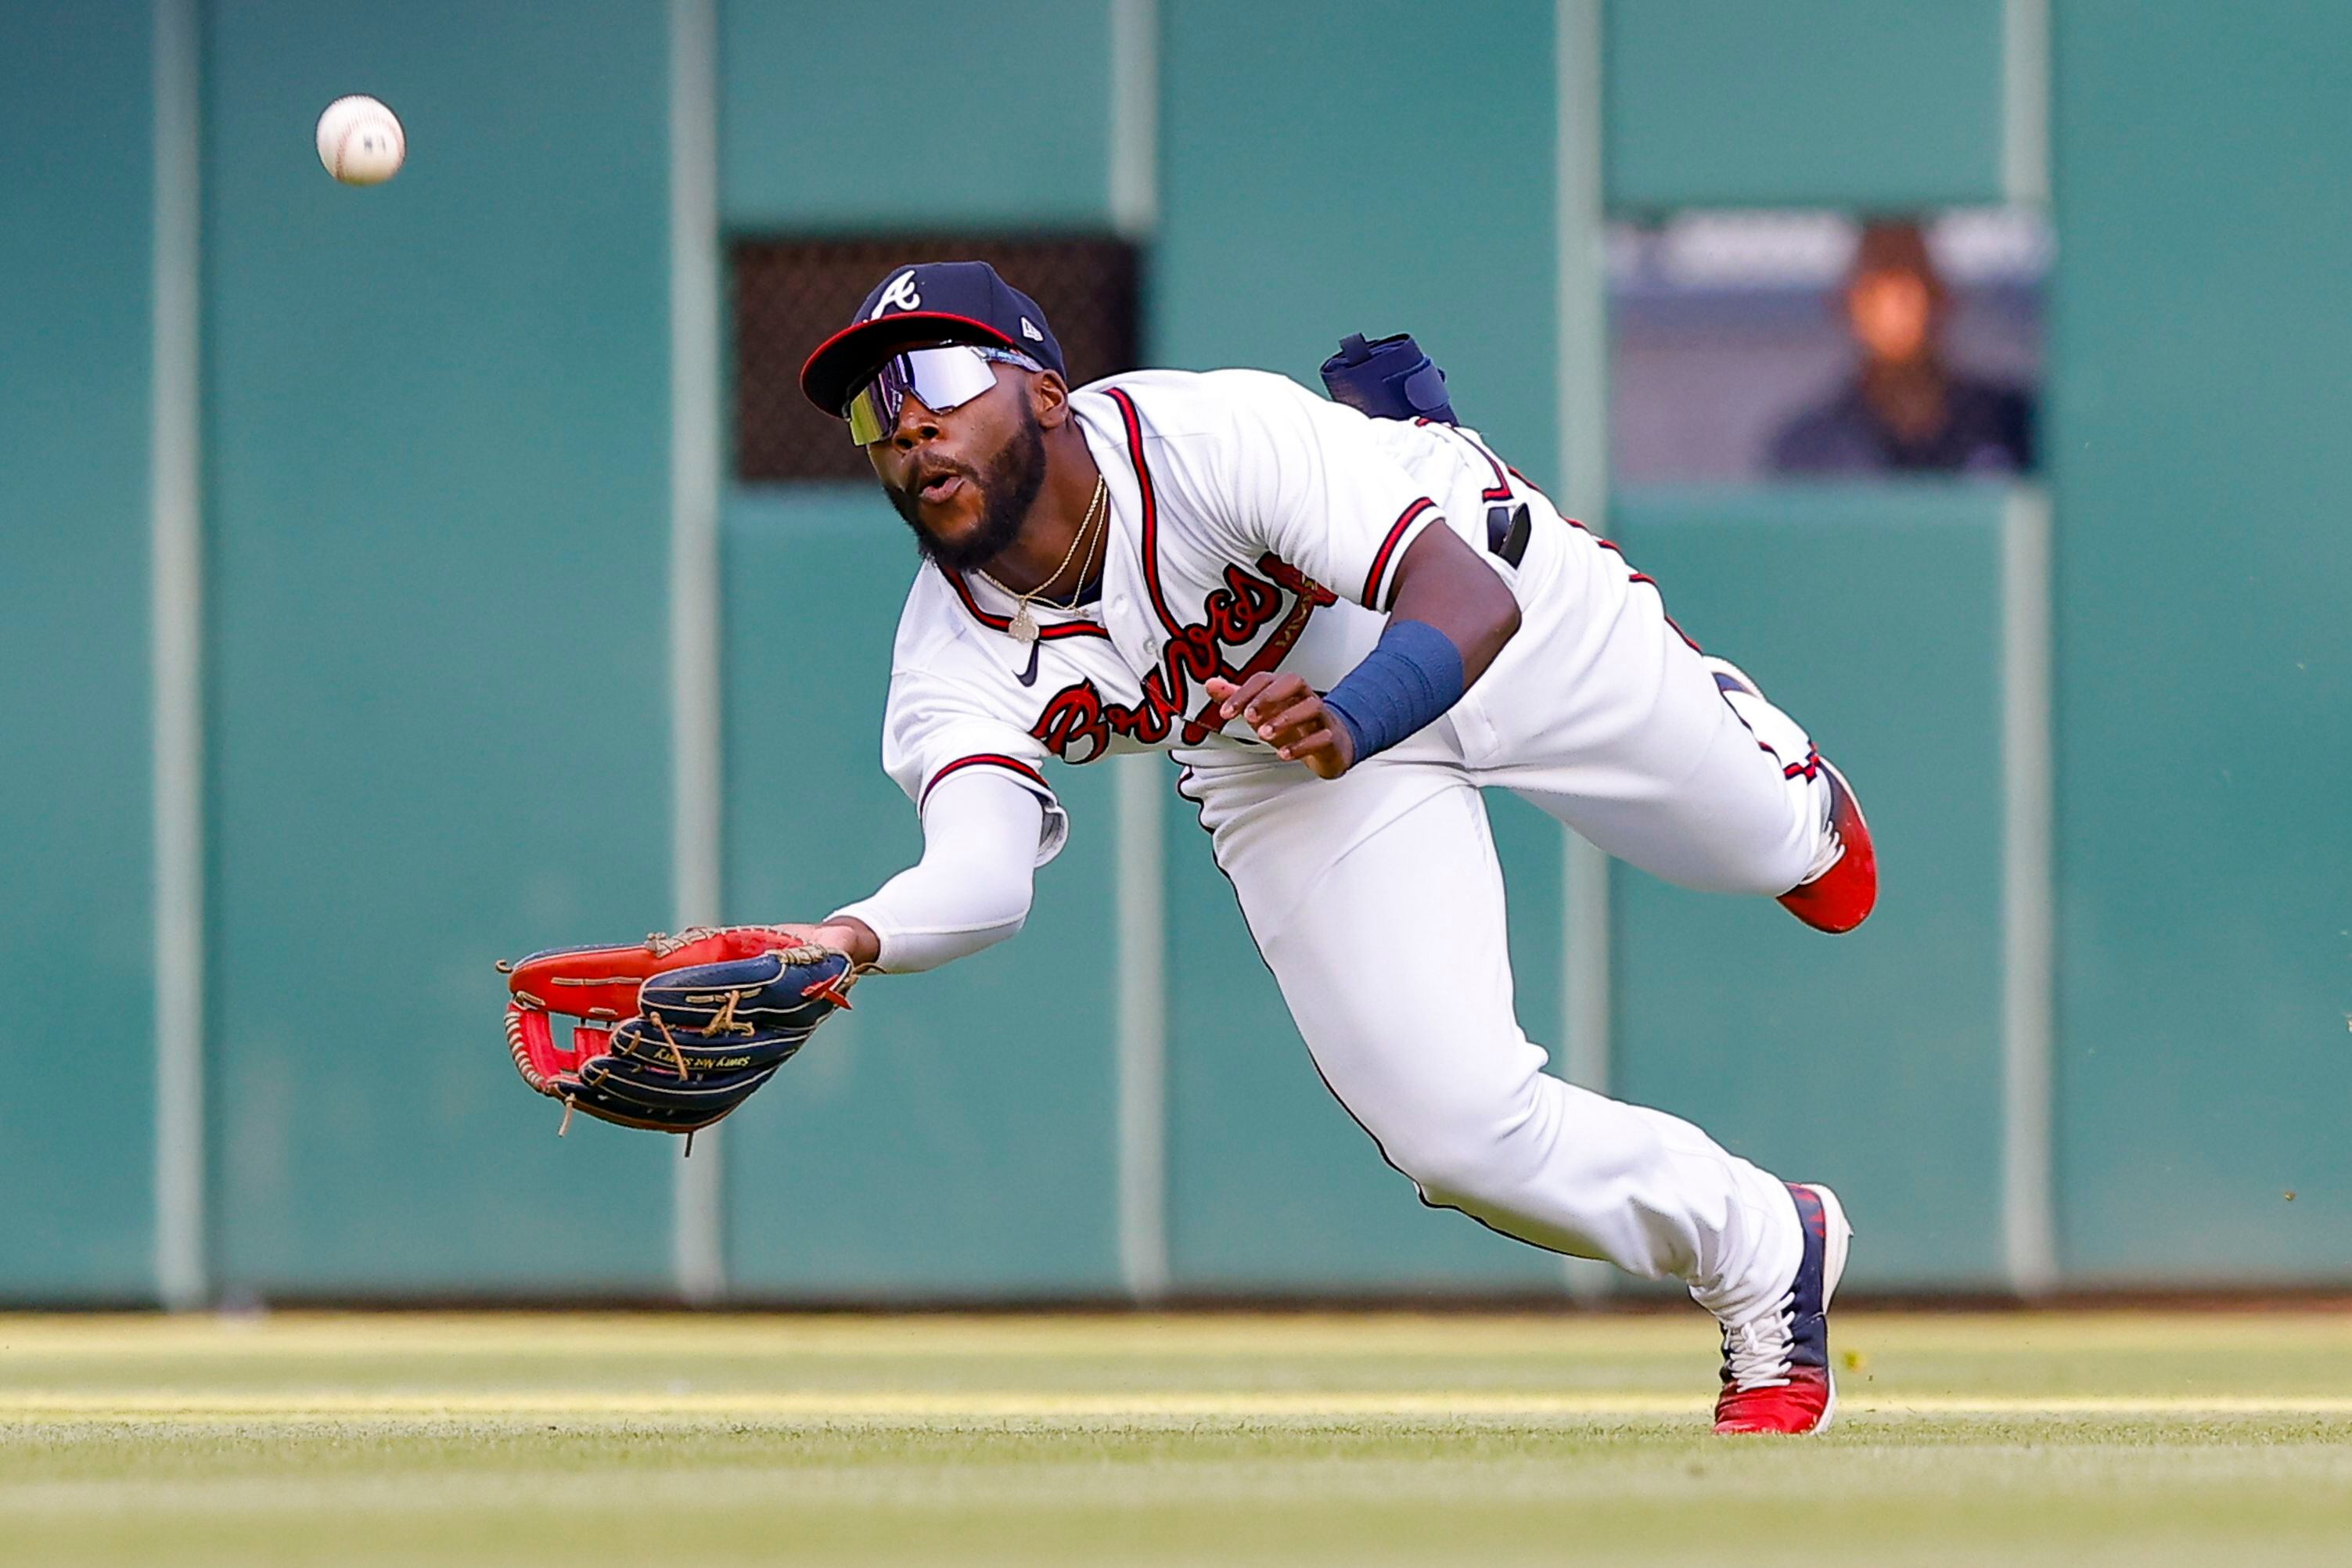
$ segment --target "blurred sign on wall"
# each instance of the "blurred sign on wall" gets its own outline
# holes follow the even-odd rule
[[[2053,250],[2046,217],[2028,208],[1970,208],[1868,223],[1845,214],[1816,211],[1688,210],[1655,222],[1612,224],[1608,238],[1612,399],[1612,468],[1620,483],[1760,482],[1788,472],[1810,451],[1816,461],[1857,460],[1854,431],[1791,432],[1809,414],[1837,421],[1835,404],[1853,394],[1864,357],[1848,285],[1873,261],[1902,267],[1906,245],[1898,229],[1912,227],[1941,302],[1932,344],[1947,381],[1967,395],[1985,388],[2037,401],[2043,359],[2043,283]],[[1983,399],[1960,412],[1979,427],[1950,441],[1922,440],[1916,460],[1927,467],[2004,474],[2032,464],[2011,462],[2006,425],[2014,408]]]

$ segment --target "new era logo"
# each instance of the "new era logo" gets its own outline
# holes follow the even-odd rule
[[[1034,342],[1044,342],[1044,335],[1024,315],[1020,321],[1021,330],[1025,337]]]

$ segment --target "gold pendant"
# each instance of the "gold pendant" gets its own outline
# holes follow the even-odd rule
[[[1025,648],[1038,640],[1040,634],[1039,628],[1027,603],[1024,601],[1019,605],[1007,628],[1010,635],[1017,644]]]

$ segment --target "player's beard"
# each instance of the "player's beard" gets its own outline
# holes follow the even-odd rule
[[[1042,489],[1045,475],[1045,455],[1042,429],[1033,410],[1024,407],[1022,427],[981,475],[959,465],[954,470],[980,492],[982,506],[980,527],[965,539],[952,542],[939,539],[922,523],[915,493],[887,483],[884,487],[893,507],[912,530],[921,554],[940,566],[960,572],[979,569],[1008,550],[1016,541],[1031,508]]]

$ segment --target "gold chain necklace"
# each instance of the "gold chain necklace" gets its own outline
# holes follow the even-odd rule
[[[1080,546],[1094,532],[1098,518],[1107,528],[1108,479],[1098,474],[1097,488],[1086,515],[1062,561],[1035,592],[1016,594],[982,569],[977,574],[998,590],[1019,601],[1006,629],[1009,635],[1024,648],[1038,640],[1040,629],[1031,609],[1032,602],[1041,598],[1044,587],[1058,579],[1078,554]],[[1078,595],[1084,591],[1084,571],[1068,604],[1045,601],[1049,608],[1069,612],[1076,607]]]

